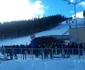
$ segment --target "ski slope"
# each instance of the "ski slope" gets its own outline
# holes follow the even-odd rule
[[[67,32],[66,35],[69,35],[69,31],[68,33],[69,27],[69,23],[65,23],[67,22],[65,21],[61,23],[60,24],[60,25],[53,28],[49,30],[43,31],[35,34],[36,37],[44,36],[55,35],[62,35],[66,32]],[[29,44],[31,40],[30,37],[31,36],[26,36],[24,37],[12,39],[0,40],[0,46],[5,45],[14,45],[27,44],[25,43]],[[83,18],[79,18],[77,19],[78,27],[80,27],[84,26],[84,19]],[[75,20],[73,24],[70,20],[70,25],[73,27],[75,27],[76,23],[75,25]]]

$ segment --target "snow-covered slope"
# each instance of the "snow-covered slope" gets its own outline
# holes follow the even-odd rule
[[[66,32],[67,32],[66,35],[67,35],[70,33],[68,32],[69,28],[69,24],[67,23],[65,22],[67,21],[65,21],[60,24],[60,25],[53,28],[49,30],[41,32],[35,34],[36,37],[44,36],[55,35],[61,35],[65,33]],[[30,40],[30,36],[25,36],[27,37],[24,37],[13,39],[0,40],[0,46],[3,45],[14,45],[27,44],[25,43],[29,44],[31,39]],[[84,19],[82,18],[78,18],[77,20],[77,24],[80,26],[83,26],[84,25]],[[72,27],[75,27],[75,21],[74,23],[70,22],[70,24]],[[82,25],[82,24],[83,24],[83,25]]]
[[[70,25],[64,24],[59,24],[61,25],[57,26],[54,28],[53,29],[41,32],[35,34],[36,37],[44,36],[55,35],[61,35],[68,30],[69,26]],[[23,44],[27,44],[25,43],[29,44],[31,39],[30,40],[30,36],[25,36],[27,37],[24,37],[13,39],[0,40],[0,45],[15,45],[13,44],[17,45],[18,43],[18,45]]]

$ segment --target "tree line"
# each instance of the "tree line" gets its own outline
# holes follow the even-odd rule
[[[26,20],[14,21],[6,22],[2,23],[4,24],[0,23],[0,38],[4,39],[7,38],[11,37],[12,38],[18,37],[25,36],[29,35],[33,33],[36,33],[50,29],[58,25],[60,24],[58,23],[62,23],[60,22],[67,20],[68,18],[64,16],[60,15],[54,15],[50,16],[41,18],[37,18],[30,20]]]

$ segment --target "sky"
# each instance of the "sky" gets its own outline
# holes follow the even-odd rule
[[[72,16],[73,13],[74,15],[74,7],[71,3],[71,5],[68,5],[66,1],[60,0],[0,0],[0,22],[12,21],[19,20],[24,20],[31,19],[35,17],[36,17],[40,16],[38,17],[48,16],[52,15],[61,14],[67,17]],[[81,12],[81,11],[85,10],[85,0],[81,1],[83,2],[77,4],[77,7],[76,5],[77,12]],[[67,0],[74,3],[76,1],[74,0]],[[78,1],[80,0],[76,0]]]

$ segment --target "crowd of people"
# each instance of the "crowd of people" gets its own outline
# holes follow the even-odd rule
[[[85,49],[85,44],[81,43],[79,44],[72,42],[74,43],[69,43],[66,45],[67,44],[63,44],[59,43],[61,44],[54,43],[51,45],[45,45],[47,44],[40,45],[36,45],[32,42],[28,45],[16,45],[4,46],[2,45],[0,50],[1,52],[4,56],[6,58],[10,57],[10,59],[15,59],[13,58],[18,59],[18,54],[19,54],[23,55],[23,59],[27,59],[27,55],[35,55],[37,57],[42,56],[42,58],[48,58],[48,55],[50,55],[50,58],[53,58],[53,55],[55,54],[59,55],[57,54],[61,54],[64,58],[66,54],[67,56],[68,54],[69,58],[72,53],[73,55],[78,54],[82,55]]]

